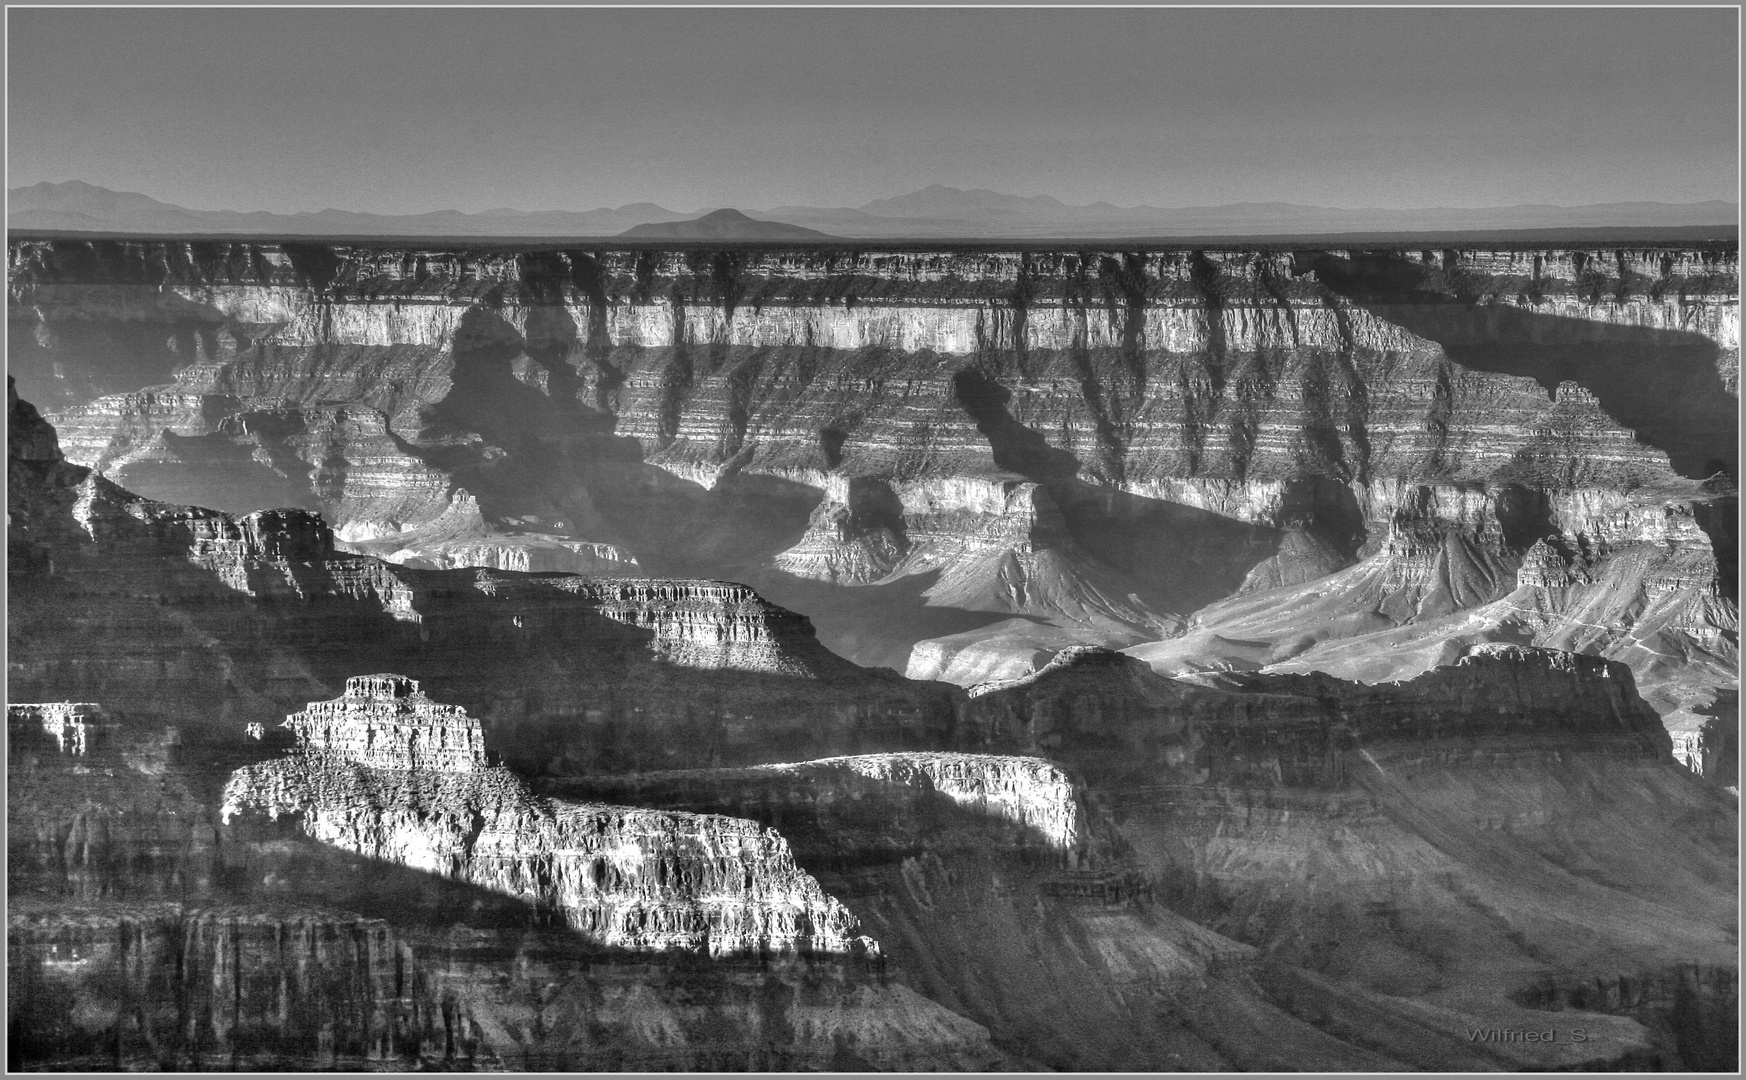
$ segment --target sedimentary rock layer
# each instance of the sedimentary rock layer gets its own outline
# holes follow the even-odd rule
[[[601,405],[663,462],[707,475],[743,467],[888,473],[879,457],[922,463],[989,451],[938,424],[956,418],[958,396],[974,409],[996,404],[974,376],[1006,382],[1013,417],[1052,438],[1093,472],[1120,483],[1284,478],[1313,463],[1349,471],[1349,480],[1422,474],[1424,466],[1487,476],[1546,440],[1507,408],[1539,413],[1529,382],[1462,370],[1439,359],[1436,338],[1389,319],[1405,301],[1436,316],[1536,320],[1535,344],[1708,349],[1712,373],[1739,349],[1734,254],[1708,251],[1421,253],[1088,252],[847,254],[719,252],[690,255],[602,251],[508,254],[325,248],[319,273],[302,272],[274,245],[76,244],[13,244],[13,302],[19,318],[52,343],[57,326],[148,320],[190,328],[188,391],[307,403],[311,377],[266,361],[265,349],[423,350],[456,365],[455,353],[497,342]],[[365,403],[392,417],[447,394],[439,378],[343,363],[321,365],[321,397]],[[1625,441],[1606,454],[1598,443],[1585,449],[1598,467],[1656,467]],[[1576,414],[1610,423],[1574,389]],[[1306,463],[1320,431],[1331,459]],[[968,381],[950,357],[975,359]]]
[[[1424,539],[1393,534],[1380,552],[1331,575],[1253,592],[1197,611],[1184,634],[1129,650],[1166,674],[1235,669],[1322,671],[1367,682],[1397,681],[1452,662],[1476,642],[1520,642],[1613,658],[1631,666],[1639,689],[1663,717],[1684,760],[1700,765],[1695,741],[1712,708],[1738,691],[1738,615],[1714,547],[1700,520],[1716,530],[1715,512],[1732,504],[1731,492],[1714,499],[1667,499],[1640,492],[1637,502],[1590,518],[1590,527],[1536,540],[1513,575],[1479,536],[1449,533]],[[1708,774],[1726,782],[1717,762]]]
[[[309,836],[353,852],[484,886],[556,911],[589,940],[629,950],[687,950],[718,956],[790,951],[844,953],[854,941],[855,918],[795,865],[782,837],[751,822],[722,817],[654,813],[629,807],[556,803],[533,794],[509,771],[487,765],[480,725],[462,709],[430,701],[410,678],[383,674],[350,678],[342,699],[314,703],[285,722],[299,743],[292,756],[239,770],[224,787],[223,817],[247,810],[300,815]]]
[[[1031,1066],[1141,1068],[1692,1066],[1730,1060],[1734,815],[1725,795],[1670,764],[1668,742],[1620,663],[1530,649],[1488,648],[1401,685],[1361,686],[1324,675],[1225,673],[1174,681],[1107,649],[1067,650],[1037,675],[972,694],[828,664],[802,648],[794,617],[723,591],[729,609],[711,616],[659,581],[600,583],[656,590],[607,598],[651,610],[649,628],[603,615],[579,577],[407,569],[339,552],[321,520],[298,510],[231,515],[144,501],[37,446],[9,463],[9,675],[17,697],[93,701],[126,723],[99,761],[63,752],[37,722],[9,760],[9,887],[58,905],[195,899],[281,912],[333,905],[389,924],[437,950],[403,970],[443,972],[426,1030],[476,1048],[453,1058],[562,1066],[632,1060],[651,1040],[613,1030],[569,1056],[536,1026],[589,1028],[610,985],[654,1015],[694,995],[672,1063],[709,1062],[696,1033],[723,1024],[722,1065],[821,1063],[820,1027],[855,1033],[881,1048],[868,1062],[959,1066],[976,1057],[980,1029]],[[812,847],[790,846],[788,864],[852,907],[914,998],[874,989],[876,976],[832,958],[818,968],[843,989],[783,996],[781,973],[734,973],[710,960],[616,980],[577,974],[610,954],[567,925],[532,934],[534,915],[598,910],[601,930],[632,930],[583,874],[570,890],[565,851],[652,906],[721,870],[781,861],[752,841],[790,820],[809,843],[841,820],[900,825],[857,864],[813,867]],[[402,671],[476,718],[492,750],[535,779],[523,788],[506,769],[380,769],[305,748],[268,770],[246,724],[273,722],[366,671]],[[296,999],[345,1009],[348,1048],[383,995],[345,990],[385,967],[314,963],[306,992],[281,996],[212,980],[219,958],[160,949],[124,979],[115,963],[49,977],[60,925],[16,926],[14,955],[43,973],[40,1011],[10,1017],[52,1034],[32,1060],[88,1063],[93,1042],[138,1063],[129,1014],[74,1010],[119,986],[165,1002],[196,986],[230,988],[233,1018]],[[918,762],[943,754],[1045,756],[1082,783],[1093,859],[1065,866],[1056,847],[1012,843],[1025,829],[976,810],[1016,777],[994,765],[960,807]],[[561,811],[548,781],[718,768],[775,778],[745,801],[766,806],[717,838],[688,807]],[[1473,1050],[1460,1033],[1482,1016],[1514,1027],[1543,1015],[1517,1000],[1578,1002],[1579,986],[1655,986],[1655,991],[1591,1000],[1598,1045],[1581,1058]],[[818,666],[799,674],[664,662],[656,627],[670,606],[675,633],[733,640],[744,608],[764,647]],[[306,808],[339,843],[317,843],[289,820],[221,813],[223,780],[235,770],[263,781],[250,799]],[[620,878],[603,838],[674,853],[674,877]],[[756,765],[888,754],[873,776],[838,767],[785,773]],[[662,916],[642,926],[697,947],[712,920]],[[725,930],[783,942],[799,924],[722,915]],[[285,1061],[309,1064],[311,1024],[284,1022]],[[749,1046],[744,1030],[784,1031],[774,1001],[812,1035]],[[486,885],[413,869],[467,857]],[[111,916],[74,945],[124,940]],[[1076,489],[1040,484],[1068,517]],[[160,1064],[199,1039],[161,1037]],[[280,916],[261,936],[300,940]],[[177,914],[162,937],[199,937]],[[515,838],[481,861],[484,839]]]
[[[766,820],[783,820],[808,859],[824,865],[895,859],[943,846],[946,833],[962,835],[979,850],[1015,850],[1056,856],[1073,866],[1086,854],[1091,842],[1080,786],[1058,765],[1037,757],[931,751],[847,756],[733,769],[696,769],[544,781],[544,789],[667,807],[706,808]]]
[[[856,936],[853,916],[794,865],[782,837],[748,821],[609,806],[554,803],[536,797],[504,769],[488,768],[462,773],[371,768],[331,752],[305,751],[237,773],[226,788],[224,814],[248,810],[302,815],[304,829],[314,839],[385,861],[447,876],[527,900],[552,912],[590,941],[628,950],[677,950],[724,956],[791,951],[848,954]]]
[[[1136,779],[1167,770],[1192,783],[1323,788],[1345,787],[1363,749],[1398,742],[1416,745],[1498,736],[1569,737],[1652,759],[1669,754],[1669,738],[1653,713],[1636,694],[1629,667],[1596,657],[1510,645],[1476,645],[1450,666],[1435,668],[1407,682],[1370,685],[1349,683],[1326,676],[1233,672],[1203,675],[1193,682],[1161,678],[1134,657],[1088,646],[1064,650],[1042,671],[1017,681],[977,686],[966,708],[963,737],[1012,751],[1050,754],[1091,774]]]
[[[463,927],[426,930],[313,906],[300,909],[158,905],[15,908],[8,932],[11,1046],[18,1060],[37,1067],[99,1071],[127,1068],[236,1071],[393,1070],[663,1071],[856,1069],[977,1071],[1010,1067],[1010,1058],[989,1045],[988,1031],[900,984],[883,985],[822,966],[778,962],[759,969],[714,972],[580,957],[553,931],[523,928],[509,934]],[[120,1000],[118,1009],[67,1011],[60,1002],[97,994]]]
[[[1632,492],[1674,486],[1732,468],[1738,340],[1737,255],[1731,248],[1436,251],[1035,250],[1030,252],[754,250],[429,251],[318,245],[56,242],[12,245],[13,366],[67,426],[70,454],[151,495],[245,511],[269,503],[322,509],[342,541],[410,565],[611,572],[619,553],[660,575],[750,578],[780,601],[826,596],[788,577],[876,587],[880,599],[834,601],[856,609],[905,608],[902,618],[821,617],[828,644],[855,659],[966,683],[1021,674],[1073,642],[1123,646],[1172,632],[1176,616],[1236,594],[1309,581],[1383,550],[1427,572],[1445,533],[1479,545],[1484,579],[1455,597],[1464,606],[1495,600],[1523,552],[1553,533],[1588,548],[1613,544],[1611,518],[1642,508]],[[965,493],[1014,475],[1037,511],[977,509]],[[994,532],[1060,510],[1060,539],[1000,546]],[[1009,615],[1032,624],[931,616],[916,607]],[[916,591],[904,577],[942,573]]]
[[[310,703],[304,710],[289,717],[285,724],[301,746],[312,750],[330,752],[361,765],[377,768],[469,773],[488,766],[480,724],[459,707],[437,703],[419,691],[417,681],[395,675],[383,674],[348,678],[344,695],[332,701]]]
[[[824,255],[723,252],[695,257],[612,251],[495,255],[330,249],[313,278],[272,246],[81,245],[13,245],[14,315],[38,328],[36,349],[51,356],[56,327],[145,320],[193,328],[177,400],[234,412],[235,402],[349,400],[406,423],[450,392],[446,381],[370,359],[369,349],[422,350],[440,368],[461,368],[493,348],[528,359],[540,394],[567,394],[607,414],[659,464],[702,479],[744,468],[794,476],[951,474],[991,456],[976,426],[1025,425],[1094,476],[1132,491],[1241,509],[1250,496],[1227,491],[1317,473],[1349,481],[1505,478],[1567,461],[1579,442],[1587,468],[1614,473],[1664,470],[1599,409],[1593,388],[1561,387],[1551,402],[1530,381],[1462,369],[1442,356],[1435,339],[1377,315],[1372,293],[1431,311],[1544,321],[1532,339],[1545,349],[1631,337],[1620,349],[1738,353],[1738,314],[1731,252],[1561,252],[1400,254],[1390,261],[1361,253],[1262,254],[1235,252]],[[1021,466],[1045,464],[1012,443],[991,449]],[[310,368],[297,354],[310,349],[353,350]],[[94,464],[107,452],[81,437],[80,452]]]
[[[1085,824],[1073,782],[1059,767],[1043,759],[1009,756],[934,753],[871,755],[827,759],[795,765],[766,766],[779,771],[841,770],[889,783],[930,788],[970,811],[1036,831],[1047,844],[1065,850],[1078,846],[1084,840]]]

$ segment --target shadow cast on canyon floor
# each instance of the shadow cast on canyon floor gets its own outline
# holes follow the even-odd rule
[[[1159,611],[1189,612],[1235,593],[1251,568],[1277,552],[1283,535],[1279,530],[1242,522],[1208,511],[1078,480],[1081,463],[1073,453],[1051,446],[1045,436],[1015,419],[1009,408],[1012,392],[976,368],[965,368],[953,376],[954,396],[990,444],[995,464],[1043,486],[1053,499],[1073,540],[1095,557],[1134,579],[1143,590],[1142,598]]]
[[[825,647],[863,666],[888,668],[904,673],[914,645],[920,641],[968,632],[1017,618],[1045,625],[1043,619],[1003,612],[989,612],[931,605],[925,593],[942,577],[942,569],[876,584],[843,586],[768,569],[750,575],[745,581],[773,603],[807,614]]]

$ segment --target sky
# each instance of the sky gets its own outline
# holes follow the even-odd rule
[[[7,186],[76,179],[199,209],[416,213],[440,209],[584,210],[647,200],[678,211],[707,207],[854,206],[936,183],[1085,202],[1174,207],[1252,201],[1390,208],[1738,198],[1738,12],[1727,9],[590,10],[12,9],[8,13]]]

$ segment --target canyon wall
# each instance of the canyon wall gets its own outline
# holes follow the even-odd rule
[[[429,692],[484,718],[506,760],[535,771],[564,770],[566,759],[647,768],[758,762],[774,747],[886,750],[928,745],[926,732],[950,723],[947,689],[858,668],[821,647],[804,619],[730,583],[516,574],[508,571],[407,569],[338,551],[322,519],[294,509],[233,516],[144,500],[73,464],[14,458],[12,468],[11,685],[21,699],[86,699],[147,716],[186,706],[197,724],[227,724],[242,710],[273,724],[308,701],[333,696],[359,668],[408,672]],[[469,655],[469,667],[456,669],[444,656]]]
[[[790,860],[781,837],[749,821],[615,806],[555,807],[474,754],[421,754],[431,732],[447,728],[450,746],[477,746],[478,722],[415,693],[406,679],[370,675],[353,680],[342,700],[293,715],[288,725],[330,748],[271,752],[257,739],[73,702],[9,708],[8,1062],[14,1067],[69,1069],[774,1069],[984,1070],[1012,1065],[983,1028],[853,958],[872,941],[811,940],[808,912],[842,935],[853,918]],[[491,808],[473,796],[494,791],[516,811],[483,828],[466,811]],[[83,739],[62,738],[68,721],[84,725]]]
[[[854,942],[855,918],[794,864],[783,838],[750,822],[721,817],[649,812],[626,806],[557,804],[531,793],[511,772],[487,764],[481,727],[464,710],[430,701],[412,680],[387,674],[351,678],[342,699],[314,703],[285,722],[299,744],[291,756],[240,770],[226,783],[222,818],[244,811],[300,815],[311,838],[350,851],[476,884],[556,911],[587,940],[634,951],[677,949],[726,956],[788,951],[847,953]]]
[[[1732,247],[1417,251],[700,249],[420,250],[349,245],[32,241],[11,245],[12,369],[60,425],[71,457],[149,495],[246,512],[270,503],[322,510],[344,544],[412,566],[609,572],[620,561],[652,574],[736,579],[816,618],[827,645],[854,659],[964,683],[1021,675],[1071,643],[1125,646],[1173,636],[1193,611],[1241,593],[1303,583],[1379,555],[1408,577],[1429,575],[1447,536],[1472,550],[1458,608],[1501,599],[1524,552],[1547,537],[1593,561],[1632,541],[1628,520],[1682,506],[1705,522],[1726,600],[1738,589],[1734,546],[1710,524],[1731,517],[1735,443],[1739,336],[1737,252]],[[1373,613],[1394,625],[1447,614],[1448,605],[1407,603]],[[1706,687],[1666,710],[1705,708]]]
[[[289,506],[322,512],[342,548],[402,565],[736,581],[810,619],[820,644],[856,662],[966,686],[1024,676],[1076,644],[1131,648],[1168,674],[1277,666],[1373,680],[1411,677],[1482,641],[1520,641],[1623,659],[1695,768],[1700,731],[1736,723],[1738,648],[1735,447],[1739,335],[1737,250],[1725,247],[1441,251],[621,249],[426,251],[351,245],[33,241],[10,246],[11,367],[52,409],[70,459],[146,494],[238,512]],[[707,620],[666,599],[636,605],[670,660],[778,672],[781,666],[743,602],[711,599]],[[1528,552],[1556,552],[1571,581],[1516,594]]]
[[[940,834],[972,835],[981,848],[1016,851],[1071,867],[1089,859],[1094,842],[1082,802],[1082,786],[1056,763],[1033,756],[933,751],[848,756],[732,769],[700,769],[542,780],[543,790],[667,806],[720,809],[762,820],[781,820],[787,835],[815,858],[837,865],[915,856],[940,845]]]
[[[9,979],[9,1027],[22,1061],[68,1067],[434,1066],[751,1068],[1230,1067],[1679,1067],[1728,1054],[1727,813],[1667,760],[1667,742],[1616,663],[1496,648],[1397,688],[1267,673],[1173,681],[1109,650],[1067,649],[1039,675],[971,695],[864,672],[747,671],[664,660],[656,628],[602,614],[587,592],[631,583],[498,571],[410,570],[339,552],[321,520],[291,509],[240,516],[149,502],[59,459],[49,430],[18,404],[9,492],[10,675],[16,694],[46,703],[9,717]],[[1463,1049],[1463,1027],[1534,1020],[1511,993],[1567,999],[1597,1038],[1585,1048]],[[1579,838],[1583,862],[1552,872],[1546,837]],[[1580,992],[1598,980],[1657,989],[1603,998]],[[764,644],[805,659],[804,634],[769,634]],[[1439,935],[1466,943],[1459,953],[1416,954]],[[1375,909],[1394,919],[1361,929],[1350,913]],[[741,946],[772,966],[734,967]]]
[[[12,245],[12,370],[67,435],[9,394],[9,690],[28,705],[8,718],[11,1032],[30,1062],[68,1066],[670,1068],[1728,1068],[1737,1049],[1737,802],[1670,759],[1727,769],[1738,653],[1731,443],[1738,343],[1733,250],[1550,252],[411,252],[340,246],[53,242]],[[1549,1003],[1597,1033],[1590,1047],[1473,1047],[1465,1027],[1539,1024]],[[858,666],[857,660],[973,685],[967,690]]]

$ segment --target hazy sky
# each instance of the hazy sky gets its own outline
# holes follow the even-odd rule
[[[1738,179],[1735,11],[1649,9],[1546,10],[10,10],[9,15],[9,186],[74,178],[202,209],[421,211],[443,208],[589,209],[646,200],[684,211],[707,206],[855,205],[937,183],[1088,202],[1174,206],[1265,200],[1353,207],[1735,199]]]

